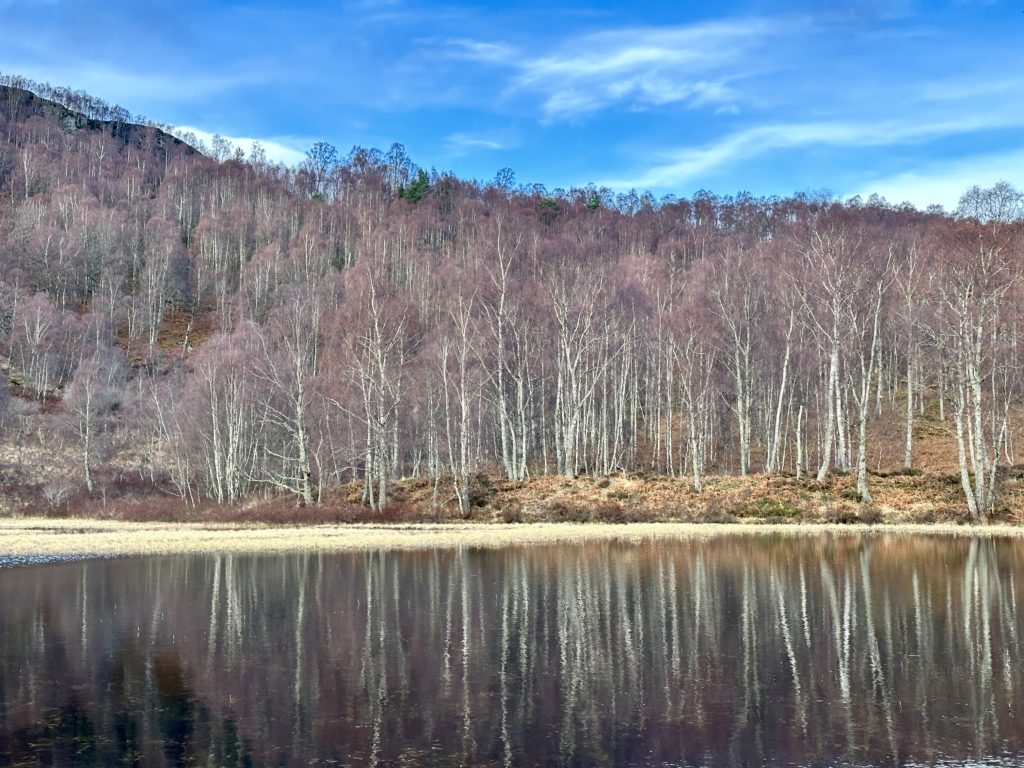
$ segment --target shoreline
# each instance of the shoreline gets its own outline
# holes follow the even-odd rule
[[[62,504],[0,492],[0,519],[35,518],[208,525],[309,527],[314,526],[478,525],[591,524],[772,524],[879,525],[916,524],[925,526],[970,524],[959,477],[945,472],[894,472],[871,476],[872,502],[861,502],[853,475],[837,474],[824,482],[787,475],[709,475],[701,492],[697,492],[688,478],[623,474],[605,477],[582,476],[573,478],[546,475],[523,481],[508,481],[480,472],[472,478],[469,510],[460,510],[449,486],[437,487],[422,478],[403,478],[389,485],[389,503],[380,510],[362,505],[362,483],[356,482],[325,491],[313,504],[301,505],[290,495],[274,495],[221,504],[201,498],[194,505],[170,494],[127,492],[121,496],[82,497]],[[988,523],[1024,527],[1024,464],[1020,466],[1000,487],[1000,504]]]
[[[334,553],[381,550],[396,551],[462,548],[492,548],[611,542],[641,543],[649,541],[708,539],[727,535],[924,535],[966,537],[1024,537],[1024,526],[1002,524],[894,523],[873,525],[820,523],[553,523],[505,524],[481,523],[347,524],[295,526],[210,523],[147,523],[78,518],[25,518],[0,518],[0,563],[11,565],[98,558],[187,554],[281,554],[307,552]]]

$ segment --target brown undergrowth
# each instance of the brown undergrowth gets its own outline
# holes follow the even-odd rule
[[[175,494],[170,484],[149,477],[137,467],[108,465],[95,471],[95,491],[86,493],[72,445],[56,434],[42,432],[37,415],[24,416],[17,437],[0,450],[0,516],[44,516],[151,522],[213,522],[281,525],[429,523],[458,521],[515,524],[544,522],[597,523],[683,522],[714,523],[962,523],[968,521],[957,466],[954,440],[936,412],[922,415],[915,426],[914,462],[925,470],[901,470],[903,427],[897,413],[874,421],[871,428],[871,504],[860,503],[852,474],[836,474],[824,483],[791,474],[736,476],[725,466],[705,478],[703,492],[697,493],[690,478],[627,472],[607,477],[543,476],[516,482],[483,472],[471,478],[469,514],[461,515],[451,482],[416,478],[399,479],[389,486],[389,503],[379,511],[361,505],[362,487],[358,482],[327,491],[317,504],[301,506],[288,496],[259,496],[237,504],[218,504],[205,499],[190,504]],[[1003,467],[995,522],[1024,524],[1024,465]]]
[[[9,514],[151,522],[255,523],[286,526],[358,523],[381,524],[456,522],[523,524],[542,522],[599,523],[679,522],[712,523],[968,523],[958,475],[884,472],[871,476],[872,504],[863,504],[857,497],[853,475],[837,475],[824,483],[788,475],[718,476],[706,478],[703,492],[695,492],[691,479],[627,474],[605,477],[543,477],[515,483],[481,473],[473,478],[469,515],[460,514],[450,483],[442,482],[435,497],[433,482],[412,478],[393,482],[390,504],[374,511],[360,503],[361,485],[357,482],[333,491],[313,505],[301,505],[289,496],[262,497],[235,504],[184,501],[167,490],[156,493],[144,481],[124,477],[104,482],[102,493],[80,491],[65,498],[48,496],[43,488],[25,483],[3,489]],[[1003,491],[995,522],[1024,524],[1024,466],[1008,468],[1002,483]]]

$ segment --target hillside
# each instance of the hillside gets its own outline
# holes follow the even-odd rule
[[[0,92],[0,361],[5,375],[0,476],[6,511],[143,516],[532,519],[589,517],[577,507],[593,501],[599,517],[847,519],[886,516],[1013,518],[1018,508],[1014,452],[1024,416],[1018,357],[1024,275],[1024,198],[1009,184],[968,191],[956,214],[818,196],[654,198],[591,187],[566,191],[515,185],[509,172],[486,185],[418,168],[398,144],[386,152],[356,147],[345,157],[321,141],[298,169],[274,166],[256,146],[247,154],[220,143],[205,156],[163,130],[80,92],[4,87]]]
[[[0,84],[0,118],[7,127],[37,122],[47,129],[57,128],[66,135],[71,136],[80,133],[108,136],[115,141],[118,150],[155,151],[165,162],[177,156],[195,154],[196,150],[181,140],[159,127],[131,122],[129,115],[127,120],[94,118],[52,100],[43,98],[26,89]],[[45,145],[46,137],[40,136],[35,139]]]

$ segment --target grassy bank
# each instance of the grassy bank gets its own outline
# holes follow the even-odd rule
[[[517,483],[481,473],[471,480],[469,514],[461,514],[450,483],[411,478],[391,483],[387,507],[374,511],[360,504],[362,487],[358,482],[333,490],[314,505],[298,506],[293,497],[256,498],[240,504],[187,503],[170,494],[127,485],[119,492],[78,496],[51,504],[42,498],[5,496],[4,516],[62,517],[147,522],[210,523],[260,523],[280,525],[441,523],[446,522],[501,523],[573,522],[634,523],[669,522],[712,523],[903,523],[924,524],[969,522],[958,476],[952,473],[888,472],[871,475],[872,504],[860,503],[852,475],[836,475],[824,483],[789,475],[709,476],[701,493],[697,493],[689,479],[634,474],[595,478],[546,476]],[[1011,467],[1003,474],[999,506],[992,522],[1024,525],[1024,468]]]
[[[480,474],[473,479],[470,515],[463,519],[448,487],[413,478],[393,483],[391,504],[377,512],[360,505],[361,486],[351,484],[314,505],[301,507],[285,496],[235,505],[188,505],[173,497],[135,495],[47,509],[47,515],[14,515],[0,519],[0,557],[46,558],[191,553],[337,551],[447,547],[493,547],[617,540],[708,537],[732,533],[818,534],[875,531],[969,535],[1024,535],[1020,478],[1007,474],[998,518],[980,526],[968,525],[956,475],[891,473],[872,476],[873,504],[865,505],[856,500],[853,477],[840,475],[823,484],[790,476],[710,477],[700,494],[687,479],[626,475],[604,478],[543,477],[525,482],[509,482]]]
[[[112,557],[185,553],[263,553],[363,551],[373,549],[404,550],[435,548],[471,547],[475,548],[613,541],[640,542],[659,539],[698,539],[731,534],[819,535],[823,533],[846,535],[870,533],[1013,536],[1024,536],[1024,527],[1007,525],[895,524],[876,526],[857,525],[799,524],[788,525],[661,523],[587,525],[563,523],[507,526],[464,523],[454,524],[295,526],[240,525],[197,523],[138,523],[115,521],[26,518],[0,520],[0,558]]]

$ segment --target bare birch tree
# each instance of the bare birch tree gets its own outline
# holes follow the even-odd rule
[[[1024,196],[1006,183],[988,189],[972,188],[961,198],[952,249],[938,281],[944,309],[943,337],[953,359],[953,382],[954,426],[960,474],[969,513],[974,520],[988,517],[996,506],[999,461],[1008,436],[1011,390],[1006,372],[1009,362],[1005,351],[1008,310],[1005,299],[1021,278],[1019,245],[1021,219],[1024,214]]]

